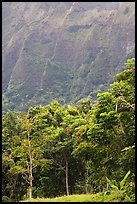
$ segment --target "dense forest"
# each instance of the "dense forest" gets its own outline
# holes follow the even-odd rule
[[[75,104],[61,105],[56,99],[47,105],[38,105],[34,107],[30,107],[27,112],[17,112],[9,111],[2,116],[2,201],[12,202],[40,197],[54,197],[63,195],[80,194],[89,194],[101,192],[108,194],[113,191],[117,192],[120,196],[121,201],[135,201],[135,111],[135,57],[127,60],[125,70],[117,74],[113,83],[107,92],[100,92],[97,96],[97,102],[89,98],[84,98]]]

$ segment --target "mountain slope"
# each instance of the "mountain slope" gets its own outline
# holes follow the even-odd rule
[[[6,111],[8,108],[16,111],[21,110],[26,110],[28,106],[40,103],[47,103],[54,98],[59,98],[66,103],[71,101],[74,102],[86,96],[96,97],[96,93],[100,90],[106,90],[109,84],[111,83],[116,72],[120,71],[120,65],[124,62],[125,58],[134,56],[135,42],[135,2],[3,2],[2,5],[2,58],[2,76],[3,98],[3,111]]]

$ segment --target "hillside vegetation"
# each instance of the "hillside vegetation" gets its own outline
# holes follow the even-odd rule
[[[135,2],[2,2],[2,71],[3,107],[2,112],[6,113],[8,109],[15,111],[27,111],[30,106],[50,103],[53,99],[57,99],[62,104],[75,103],[85,97],[89,96],[95,99],[99,91],[108,91],[109,84],[113,82],[113,78],[115,74],[121,71],[126,59],[134,57],[135,45]]]
[[[127,60],[125,70],[117,74],[114,81],[107,92],[98,93],[96,102],[89,98],[84,98],[76,104],[61,105],[58,101],[54,100],[50,104],[44,105],[30,106],[27,112],[17,112],[9,111],[3,115],[2,120],[2,201],[15,202],[25,200],[40,199],[57,197],[67,195],[67,197],[59,198],[54,199],[67,200],[71,199],[75,201],[79,199],[86,202],[90,200],[98,202],[99,201],[109,202],[114,201],[135,201],[135,57]]]

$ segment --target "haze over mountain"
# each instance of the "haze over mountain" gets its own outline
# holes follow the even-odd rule
[[[103,91],[108,89],[109,85],[113,80],[114,75],[120,71],[123,64],[127,58],[134,57],[135,43],[135,2],[2,2],[2,78],[3,100],[3,112],[9,109],[17,111],[26,110],[30,105],[41,104],[46,104],[54,98],[61,99],[64,103],[75,102],[84,97],[89,96],[96,98],[96,95],[99,90]]]

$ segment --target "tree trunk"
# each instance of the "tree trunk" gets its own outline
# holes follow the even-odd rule
[[[88,167],[88,162],[85,161],[85,191],[87,195],[88,193],[88,172],[87,165]]]
[[[30,180],[30,189],[29,189],[30,192],[29,192],[29,199],[30,199],[30,201],[32,200],[32,165],[30,164],[30,175],[29,175],[29,180]],[[30,162],[31,163],[31,162]]]
[[[69,191],[68,182],[68,161],[66,159],[66,189],[67,197],[69,195]]]
[[[29,135],[29,132],[28,134],[28,139],[29,149],[28,147],[29,153],[29,185],[30,183],[29,190],[29,198],[31,202],[32,199],[32,177],[33,179],[32,174],[32,160],[31,147]]]

